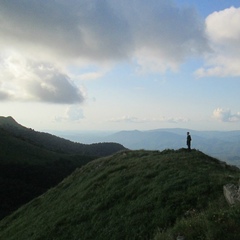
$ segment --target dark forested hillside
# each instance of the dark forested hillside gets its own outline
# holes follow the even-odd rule
[[[14,136],[10,133],[0,128],[0,207],[0,219],[15,210],[22,205],[43,193],[49,188],[54,186],[70,174],[77,168],[96,158],[97,157],[90,156],[76,155],[57,153],[32,144],[20,138]]]
[[[1,239],[14,240],[24,240],[29,239],[34,240],[45,239],[68,240],[77,240],[81,239],[88,240],[107,240],[112,239],[116,240],[129,239],[176,240],[179,233],[186,239],[236,240],[240,239],[239,229],[240,223],[240,215],[239,206],[229,206],[223,195],[223,186],[228,183],[238,184],[240,169],[226,164],[195,150],[189,152],[184,149],[179,150],[149,151],[124,151],[111,156],[94,160],[76,171],[54,188],[19,209],[11,215],[0,221],[0,233]]]
[[[106,156],[114,153],[121,150],[126,149],[120,144],[112,142],[104,143],[86,144],[76,143],[53,135],[48,133],[40,132],[34,130],[30,128],[27,128],[19,124],[11,117],[0,117],[0,127],[10,133],[16,137],[20,138],[25,141],[52,151],[64,153],[78,154],[96,156],[100,157],[101,156]]]
[[[95,144],[90,146],[86,145],[76,144],[49,134],[37,132],[31,129],[26,128],[20,125],[11,117],[5,118],[1,117],[0,120],[0,203],[0,219],[9,214],[16,209],[57,184],[76,169],[98,157],[99,155],[106,156],[124,148],[118,144]]]

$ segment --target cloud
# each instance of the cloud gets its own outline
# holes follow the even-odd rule
[[[100,72],[94,71],[96,72],[87,72],[80,75],[78,77],[79,80],[93,80],[98,79],[104,76],[105,72],[98,71]]]
[[[74,106],[69,106],[66,110],[64,114],[64,116],[56,116],[55,119],[56,122],[71,121],[79,121],[85,118],[83,112],[82,108],[81,107],[77,105],[72,105]]]
[[[232,115],[231,110],[225,110],[221,108],[218,108],[213,111],[213,117],[218,120],[224,122],[239,122],[240,120],[240,112],[235,113],[237,114],[233,114]]]
[[[110,119],[110,122],[119,122],[134,123],[142,123],[150,120],[145,119],[141,119],[136,117],[127,116],[123,116],[119,118],[116,118]]]
[[[168,118],[162,118],[162,121],[170,123],[178,123],[189,122],[189,119],[181,117],[172,117]]]
[[[10,99],[11,97],[7,92],[1,91],[0,92],[0,101],[2,101]]]
[[[80,103],[84,101],[84,93],[73,84],[67,75],[64,74],[58,69],[49,64],[33,61],[28,60],[30,59],[24,59],[23,57],[16,54],[11,54],[6,57],[1,59],[0,60],[0,99],[5,100],[35,101],[47,102],[52,103]]]
[[[135,123],[158,122],[176,123],[184,122],[188,122],[190,120],[185,118],[179,117],[170,117],[154,118],[150,119],[146,118],[140,118],[128,116],[124,116],[122,117],[109,120],[112,122],[122,122],[131,123]]]
[[[209,15],[206,19],[206,29],[207,33],[213,52],[206,56],[206,66],[197,70],[196,75],[200,77],[211,76],[218,76],[222,77],[229,76],[240,76],[240,24],[239,26],[240,18],[240,8],[231,7],[219,12],[215,12]]]
[[[93,79],[103,76],[115,63],[126,61],[136,64],[140,72],[163,72],[167,70],[176,70],[180,64],[189,57],[203,54],[210,49],[205,35],[204,24],[193,9],[177,7],[172,0],[152,0],[144,1],[138,0],[134,1],[122,0],[62,0],[54,1],[44,0],[38,1],[26,0],[22,1],[13,0],[0,2],[0,63],[1,71],[0,100],[10,100],[38,101],[56,103],[78,103],[84,100],[84,93],[74,85],[69,76],[74,80]],[[80,76],[69,70],[73,65],[76,69],[90,65],[101,67],[98,72],[89,72]]]
[[[231,42],[235,45],[239,47],[240,45],[239,41],[240,33],[240,28],[239,24],[240,18],[240,8],[231,7],[224,10],[217,12],[215,12],[211,14],[206,18],[207,32],[210,38],[215,42],[221,44],[223,44]]]
[[[208,46],[204,33],[204,27],[197,15],[192,9],[180,8],[173,4],[173,1],[166,0],[132,1],[124,0],[120,1],[114,0],[72,0],[50,1],[46,0],[38,1],[25,0],[23,3],[16,0],[1,2],[0,19],[0,35],[1,33],[0,47],[16,48],[24,52],[37,53],[38,57],[64,61],[81,60],[97,62],[112,61],[118,61],[124,59],[133,59],[137,61],[139,65],[144,66],[148,69],[152,69],[156,62],[159,70],[163,71],[168,68],[173,69],[188,57],[196,54],[200,54],[208,50]]]

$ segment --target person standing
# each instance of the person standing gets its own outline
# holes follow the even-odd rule
[[[191,151],[191,139],[192,141],[190,133],[188,131],[187,134],[187,142],[188,150]]]

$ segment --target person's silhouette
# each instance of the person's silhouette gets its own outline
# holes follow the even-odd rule
[[[191,151],[191,139],[192,141],[190,133],[188,131],[187,134],[187,142],[188,150]]]

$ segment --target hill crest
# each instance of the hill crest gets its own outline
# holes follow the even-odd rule
[[[12,135],[16,137],[20,138],[40,147],[42,147],[48,150],[53,151],[70,154],[78,154],[95,156],[100,157],[110,155],[118,151],[126,149],[123,145],[113,142],[102,142],[90,144],[85,144],[73,142],[71,141],[48,133],[36,131],[30,128],[25,127],[21,125],[11,117],[0,117],[0,127]]]
[[[0,116],[0,126],[5,125],[9,125],[13,126],[22,127],[19,123],[16,122],[14,118],[10,116],[6,117]]]
[[[91,162],[76,171],[57,186],[31,202],[0,222],[0,227],[3,238],[7,236],[7,240],[44,239],[74,240],[79,239],[146,239],[175,239],[180,227],[187,239],[194,239],[193,234],[200,239],[205,239],[206,235],[212,234],[209,239],[221,239],[223,228],[225,233],[238,226],[235,222],[240,216],[240,212],[229,208],[223,196],[222,186],[228,182],[238,182],[240,169],[228,165],[195,150],[187,153],[184,148],[179,150],[149,151],[123,151],[108,157],[98,159]],[[226,215],[226,221],[212,221],[220,213]],[[201,231],[195,228],[188,227],[193,223],[197,224]],[[230,239],[236,239],[240,236],[237,229],[234,236]],[[185,217],[190,210],[198,213]],[[227,221],[231,214],[231,223]],[[175,238],[166,238],[171,235]],[[187,220],[189,224],[184,225]]]

